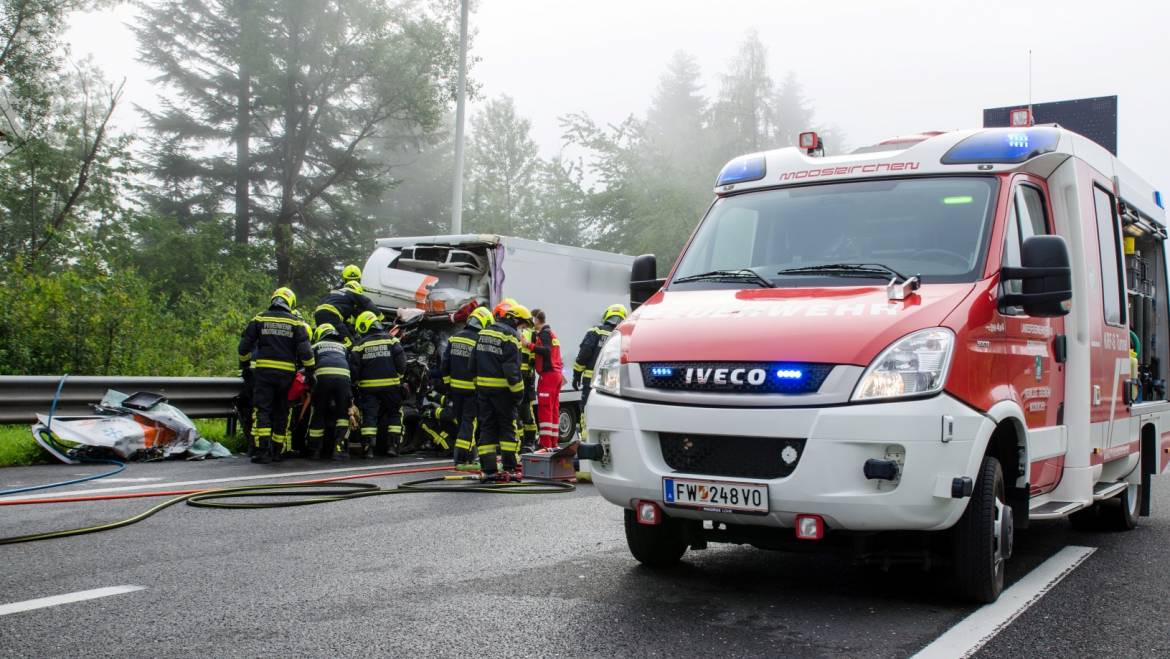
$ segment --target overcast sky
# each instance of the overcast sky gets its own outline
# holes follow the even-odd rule
[[[1119,98],[1119,156],[1164,192],[1170,191],[1170,3],[1154,1],[1102,3],[1098,0],[952,2],[948,0],[826,0],[802,2],[783,0],[700,1],[696,0],[480,0],[471,21],[478,34],[473,48],[479,60],[472,72],[485,98],[508,93],[533,124],[534,136],[546,156],[558,152],[561,142],[557,116],[583,110],[600,122],[615,122],[644,110],[671,53],[681,49],[693,53],[702,65],[709,95],[717,91],[717,78],[749,29],[755,28],[769,49],[771,70],[778,81],[788,69],[796,72],[819,122],[842,128],[851,146],[866,145],[897,134],[981,125],[981,108],[1023,104],[1028,100],[1028,50],[1033,50],[1032,97],[1035,102],[1117,94]],[[135,40],[124,24],[134,13],[125,6],[77,18],[69,35],[75,57],[92,53],[112,79],[127,78],[127,100],[142,105],[153,104],[148,72],[134,61]],[[132,129],[138,124],[132,108],[126,104],[118,125]]]

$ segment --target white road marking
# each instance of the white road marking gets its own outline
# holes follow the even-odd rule
[[[107,478],[101,479],[103,483],[141,483],[161,481],[164,478],[158,477],[128,478]]]
[[[70,496],[84,496],[163,488],[169,489],[189,486],[264,479],[271,480],[302,476],[322,475],[361,471],[392,470],[452,464],[450,460],[432,460],[407,463],[370,465],[366,466],[302,471],[295,472],[268,473],[253,475],[177,482],[155,483],[149,484],[85,490],[59,490],[40,494],[10,497],[0,497],[0,501],[29,500]]]
[[[0,616],[76,602],[94,599],[142,590],[146,587],[130,585],[123,585],[89,590],[0,605]]]
[[[1037,601],[1092,554],[1096,548],[1070,546],[1062,549],[1002,593],[996,602],[981,607],[916,654],[912,659],[951,659],[959,657],[968,657],[977,651]]]

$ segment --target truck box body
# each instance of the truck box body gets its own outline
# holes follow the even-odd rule
[[[565,246],[512,237],[484,234],[381,238],[364,266],[362,284],[368,296],[382,309],[421,309],[449,334],[454,328],[447,316],[471,300],[493,307],[503,298],[513,298],[531,309],[542,308],[561,343],[566,385],[560,400],[570,404],[580,400],[580,394],[570,388],[572,360],[585,333],[601,321],[601,314],[608,305],[627,300],[632,257],[590,249]]]
[[[1165,216],[1161,195],[1100,146],[1058,126],[931,133],[842,156],[814,158],[795,148],[753,154],[729,163],[716,189],[717,198],[662,287],[633,313],[601,351],[587,410],[588,442],[605,456],[590,465],[601,496],[627,510],[627,534],[638,559],[655,563],[710,540],[771,545],[781,537],[806,540],[881,532],[936,532],[955,539],[942,561],[961,566],[991,541],[990,572],[960,588],[964,595],[986,602],[998,595],[1014,529],[1030,520],[1100,515],[1130,528],[1139,508],[1148,506],[1150,477],[1170,464],[1170,409],[1165,386],[1170,355]]]

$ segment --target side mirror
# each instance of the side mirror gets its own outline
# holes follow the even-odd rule
[[[1072,297],[1070,258],[1066,242],[1061,236],[1044,235],[1028,237],[1021,246],[1021,267],[1004,267],[1001,271],[1001,281],[1018,280],[1022,281],[1021,292],[1004,294],[1000,302],[1004,307],[1021,306],[1027,315],[1038,317],[1057,317],[1067,315],[1070,310],[1067,303]]]
[[[630,293],[631,308],[635,309],[656,293],[662,287],[665,282],[657,277],[656,257],[652,254],[644,254],[635,258],[631,270]]]

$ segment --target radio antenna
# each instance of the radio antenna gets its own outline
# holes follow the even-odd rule
[[[1033,117],[1032,96],[1032,50],[1029,48],[1028,55],[1028,111],[1029,117]]]

